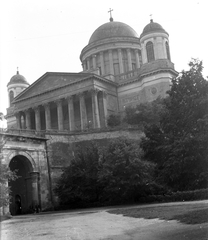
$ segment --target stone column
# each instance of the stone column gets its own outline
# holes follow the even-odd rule
[[[103,93],[103,102],[104,116],[105,120],[104,118],[105,123],[105,127],[107,127],[107,114],[108,116],[107,109],[107,94],[104,90]]]
[[[57,101],[56,102],[57,106],[57,110],[58,122],[58,130],[62,131],[63,129],[63,115],[62,102],[63,101],[59,100]]]
[[[109,64],[110,74],[114,75],[114,71],[113,62],[113,57],[112,50],[110,50],[108,51],[109,55]]]
[[[99,116],[98,101],[98,96],[97,98],[98,90],[96,89],[92,89],[91,91],[92,101],[92,105],[93,121],[93,128],[100,128],[100,120]]]
[[[104,75],[105,73],[104,59],[103,52],[100,52],[100,58],[101,68],[102,74],[100,75]]]
[[[38,194],[39,196],[38,192],[39,192],[38,186],[39,176],[39,172],[30,172],[31,181],[32,185],[32,200],[33,208],[35,205],[39,205],[39,199]]]
[[[86,65],[86,61],[83,61],[83,70],[85,71],[87,69]]]
[[[135,49],[135,53],[136,63],[136,68],[140,68],[139,54],[139,50],[137,49]]]
[[[73,96],[69,96],[67,99],[68,105],[68,111],[69,125],[69,129],[70,131],[74,131],[75,129],[74,114],[74,107],[73,100]]]
[[[127,49],[128,65],[128,70],[131,71],[132,71],[132,64],[131,53],[131,49]]]
[[[87,70],[90,70],[90,61],[88,57],[86,61],[87,61]]]
[[[80,114],[81,126],[81,130],[82,130],[86,129],[87,125],[87,115],[86,111],[85,100],[84,93],[80,93],[79,95],[80,109]]]
[[[50,107],[49,103],[45,103],[47,104],[44,104],[45,112],[45,118],[46,126],[46,130],[50,130],[51,128],[51,118]]]
[[[26,124],[26,129],[30,130],[31,128],[31,119],[30,110],[26,110],[25,112]]]
[[[146,47],[144,43],[141,43],[142,51],[142,62],[143,64],[147,63],[147,58]]]
[[[16,120],[16,125],[17,129],[21,129],[21,116],[20,112],[19,112],[15,114]]]
[[[93,55],[92,57],[93,65],[93,69],[96,69],[96,55]]]
[[[157,43],[157,39],[156,36],[153,40],[153,45],[155,60],[157,60],[159,58],[158,53],[158,47]]]
[[[40,115],[40,111],[39,107],[35,107],[34,109],[35,113],[35,122],[36,130],[39,131],[41,130],[41,126]]]
[[[120,74],[124,73],[123,61],[122,56],[122,50],[120,49],[118,49],[118,53],[119,63]]]

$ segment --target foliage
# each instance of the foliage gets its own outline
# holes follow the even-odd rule
[[[102,153],[101,160],[101,168],[99,176],[99,182],[104,186],[103,191],[103,196],[105,201],[120,203],[121,202],[125,202],[134,201],[149,188],[148,186],[152,181],[152,174],[154,166],[153,164],[143,160],[142,157],[142,152],[137,142],[125,138],[121,138],[110,142],[110,144],[106,147]]]
[[[145,128],[145,133],[146,137],[142,143],[142,147],[145,153],[145,158],[157,164],[156,173],[158,180],[175,190],[181,190],[181,191],[194,189],[207,188],[208,184],[208,150],[207,146],[208,138],[208,82],[202,77],[202,63],[194,59],[190,64],[190,71],[184,71],[176,78],[172,80],[172,86],[169,92],[169,97],[164,100],[166,110],[161,116],[159,124],[153,124]]]
[[[80,202],[86,202],[88,203],[98,201],[100,192],[100,187],[97,181],[98,177],[99,163],[99,149],[96,144],[92,142],[93,143],[85,148],[78,146],[76,150],[75,156],[72,160],[69,166],[64,170],[62,175],[57,184],[55,191],[59,198],[61,204],[77,204]]]
[[[200,190],[185,191],[169,192],[165,194],[154,194],[145,196],[139,199],[139,202],[151,203],[156,202],[167,202],[186,201],[191,201],[204,200],[208,199],[208,189],[198,189]]]
[[[112,114],[108,117],[107,121],[107,125],[110,127],[114,127],[117,126],[121,124],[121,116],[118,114]]]
[[[72,146],[70,144],[62,142],[55,142],[50,145],[50,155],[52,162],[53,165],[56,166],[68,166],[70,162],[70,158],[71,159],[73,158],[72,153]]]
[[[15,180],[17,177],[15,172],[10,171],[10,170],[5,164],[4,165],[2,161],[3,159],[3,155],[2,151],[4,144],[4,140],[2,136],[1,135],[0,142],[0,207],[8,205],[10,200],[10,195],[9,197],[10,190],[7,184],[9,180],[10,181]]]
[[[111,140],[106,147],[100,147],[94,142],[84,148],[77,148],[74,159],[71,162],[69,167],[63,170],[63,173],[56,186],[55,191],[59,198],[61,205],[71,205],[88,206],[94,204],[100,205],[108,203],[117,203],[134,201],[139,196],[146,190],[148,189],[152,180],[151,175],[153,171],[154,165],[146,161],[142,160],[142,153],[138,146],[138,143],[124,138],[115,140]]]
[[[164,100],[160,98],[159,98],[154,101],[150,102],[142,103],[136,106],[135,108],[131,107],[127,107],[125,110],[125,116],[124,121],[132,125],[139,125],[144,126],[154,124],[158,125],[159,123],[161,114],[164,114],[165,110]]]

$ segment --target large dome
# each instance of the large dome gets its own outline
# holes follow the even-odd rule
[[[144,37],[142,36],[146,35],[150,33],[157,32],[162,32],[168,34],[163,28],[161,25],[155,22],[154,23],[152,19],[151,19],[149,24],[147,24],[144,28],[142,33],[140,37]]]
[[[126,24],[121,22],[117,22],[111,21],[109,22],[104,24],[97,28],[92,35],[89,41],[89,44],[94,42],[108,38],[119,37],[130,37],[139,38],[135,30]]]
[[[25,84],[29,85],[29,84],[24,76],[23,76],[19,74],[19,71],[17,71],[17,74],[12,77],[9,82],[7,86],[13,84]]]

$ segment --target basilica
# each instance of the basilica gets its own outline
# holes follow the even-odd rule
[[[14,215],[19,213],[21,208],[21,213],[28,213],[33,205],[38,205],[43,210],[57,203],[53,191],[55,180],[61,174],[61,169],[69,163],[54,154],[54,150],[58,145],[61,149],[63,144],[69,144],[71,151],[69,158],[73,155],[74,144],[78,142],[84,142],[94,139],[106,139],[124,136],[136,139],[141,138],[142,133],[136,130],[124,129],[117,131],[109,128],[107,124],[108,117],[113,114],[123,115],[126,107],[133,107],[141,103],[152,101],[159,97],[165,97],[167,92],[170,88],[171,79],[177,75],[171,58],[168,32],[159,24],[151,20],[144,28],[140,35],[132,28],[124,23],[116,21],[111,17],[110,21],[98,27],[92,34],[87,45],[81,50],[80,57],[82,68],[79,73],[63,72],[47,72],[30,85],[24,76],[20,75],[19,70],[9,81],[7,87],[10,106],[7,110],[7,132],[3,133],[6,143],[3,149],[4,161],[12,170],[18,169],[21,177],[14,182],[9,182],[12,192],[12,198],[10,206],[3,208],[3,212],[9,212]]]

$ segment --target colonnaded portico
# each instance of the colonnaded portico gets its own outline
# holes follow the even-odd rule
[[[17,125],[17,129],[38,130],[36,131],[47,130],[57,130],[62,131],[66,130],[71,131],[102,128],[107,126],[107,105],[106,101],[107,93],[103,91],[94,88],[83,92],[61,98],[55,101],[47,102],[37,106],[31,107],[27,109],[15,112],[16,121]]]

